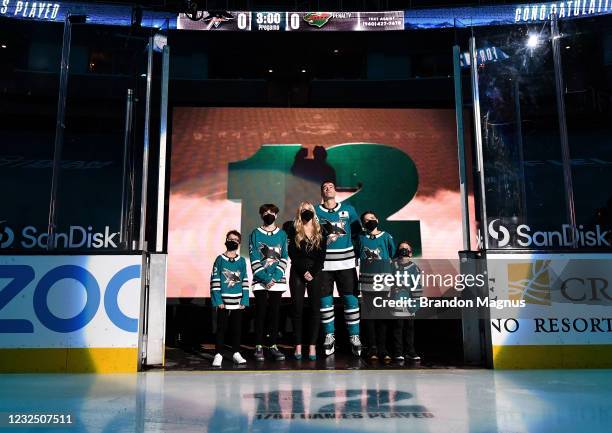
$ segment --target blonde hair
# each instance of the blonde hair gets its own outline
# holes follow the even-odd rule
[[[304,201],[298,206],[293,223],[296,231],[295,239],[296,247],[301,249],[301,242],[306,241],[306,248],[309,252],[314,248],[319,248],[322,242],[322,230],[317,218],[314,207],[311,202]],[[307,209],[312,211],[314,215],[312,219],[313,225],[313,237],[309,238],[305,233],[304,224],[301,219],[301,213],[302,209]]]

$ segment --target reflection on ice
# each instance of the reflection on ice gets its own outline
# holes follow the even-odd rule
[[[285,432],[369,431],[454,432],[571,432],[576,431],[605,432],[611,423],[612,404],[607,397],[612,391],[612,371],[552,371],[420,370],[416,371],[253,372],[245,371],[210,373],[152,372],[130,375],[5,375],[0,378],[0,412],[7,413],[48,413],[71,414],[76,422],[71,431],[130,432],[134,431]]]

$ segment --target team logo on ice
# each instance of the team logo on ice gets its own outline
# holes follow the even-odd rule
[[[508,264],[508,298],[511,300],[523,300],[527,303],[545,305],[551,305],[551,293],[549,269],[551,262],[550,260],[535,260],[529,263],[522,263]]]
[[[244,398],[251,398],[257,401],[253,421],[276,420],[326,420],[336,422],[340,420],[363,420],[395,422],[399,419],[415,419],[434,418],[434,414],[426,407],[416,402],[412,393],[394,389],[359,389],[325,390],[313,394],[308,405],[303,404],[307,400],[302,389],[286,390],[277,390],[243,395]]]
[[[319,28],[323,27],[332,18],[332,14],[328,12],[311,12],[304,15],[303,20],[312,26]]]
[[[281,246],[269,246],[260,242],[259,247],[259,252],[263,255],[264,268],[269,267],[276,263],[280,262],[281,256]]]
[[[240,271],[235,271],[235,272],[224,268],[222,272],[222,273],[225,278],[225,283],[226,283],[228,287],[232,287],[235,285],[240,283],[241,281],[240,275]]]

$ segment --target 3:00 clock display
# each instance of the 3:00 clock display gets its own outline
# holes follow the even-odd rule
[[[404,11],[358,12],[268,12],[202,11],[200,19],[195,20],[188,17],[184,14],[178,16],[177,29],[200,30],[245,31],[309,31],[313,32],[328,31],[399,31],[404,30]]]

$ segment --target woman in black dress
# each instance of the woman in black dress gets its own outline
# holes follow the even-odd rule
[[[308,202],[302,202],[299,206],[294,220],[286,223],[284,227],[288,238],[288,252],[291,264],[289,283],[294,309],[295,351],[295,358],[299,360],[302,356],[303,319],[304,297],[307,291],[311,309],[311,313],[308,319],[308,327],[310,331],[307,341],[309,345],[308,356],[310,360],[316,360],[316,342],[318,337],[320,321],[320,313],[319,306],[321,286],[321,278],[326,250],[326,242],[320,225],[315,215],[314,206]]]

